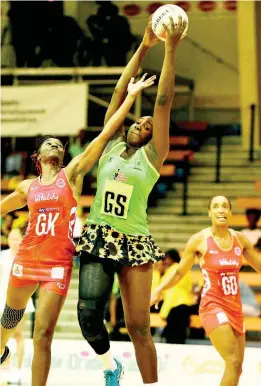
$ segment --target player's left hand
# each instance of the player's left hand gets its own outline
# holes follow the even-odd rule
[[[144,45],[150,48],[157,44],[160,40],[158,38],[154,33],[152,29],[152,17],[151,15],[149,19],[144,33],[143,40],[144,41],[142,41]]]
[[[135,79],[133,78],[131,78],[131,79],[128,86],[128,94],[130,95],[137,96],[142,90],[151,86],[154,84],[156,77],[155,75],[152,76],[147,79],[145,79],[147,75],[147,73],[146,73],[141,77],[142,78],[135,83],[134,84]]]

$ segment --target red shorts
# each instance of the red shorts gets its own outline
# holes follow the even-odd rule
[[[208,307],[205,311],[204,309],[199,311],[199,315],[203,326],[205,330],[207,335],[209,335],[211,331],[223,324],[230,324],[235,331],[241,335],[245,334],[244,318],[242,313],[234,312],[232,310],[228,310],[221,307],[215,307]]]
[[[62,296],[66,296],[68,291],[72,272],[72,266],[47,266],[43,264],[32,267],[32,266],[25,265],[21,262],[15,260],[13,264],[12,269],[10,275],[9,284],[13,287],[25,287],[31,285],[35,285],[39,283],[41,288],[45,289],[58,294]]]

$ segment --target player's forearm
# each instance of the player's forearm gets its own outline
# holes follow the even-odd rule
[[[161,73],[158,86],[158,90],[156,100],[156,105],[167,105],[171,107],[174,95],[175,77],[174,65],[175,61],[175,49],[166,47],[162,70]]]
[[[183,275],[177,270],[171,275],[165,278],[158,287],[158,290],[161,292],[170,288],[171,288],[177,284],[182,279]]]
[[[131,95],[127,95],[127,96],[123,103],[109,120],[105,126],[102,133],[108,138],[112,138],[121,128],[136,98],[135,96]]]
[[[128,84],[131,78],[136,76],[140,67],[141,64],[149,48],[148,46],[147,46],[142,42],[128,63],[125,68],[116,86],[116,89],[119,93],[119,91],[126,92]]]

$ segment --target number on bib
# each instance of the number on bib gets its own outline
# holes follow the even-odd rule
[[[51,236],[55,236],[55,223],[57,220],[60,214],[56,212],[55,214],[51,212],[47,214],[43,213],[42,213],[38,215],[37,222],[36,226],[35,231],[38,236],[41,236],[45,234],[51,233]]]
[[[126,219],[127,217],[129,205],[133,190],[133,186],[118,181],[112,180],[107,180],[105,183],[102,199],[102,203],[101,212],[102,214],[120,218]]]
[[[70,212],[69,226],[68,231],[68,238],[71,240],[73,240],[73,232],[76,219],[76,213],[77,207],[73,207]]]
[[[221,280],[221,282],[224,294],[227,295],[236,295],[238,292],[238,285],[236,276],[232,275],[228,276],[223,276]]]

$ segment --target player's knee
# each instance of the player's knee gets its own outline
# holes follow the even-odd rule
[[[10,307],[6,304],[4,309],[3,314],[1,318],[1,325],[6,329],[14,329],[19,323],[23,317],[25,310],[26,309],[21,309],[17,310]]]
[[[227,359],[226,363],[235,373],[240,374],[242,373],[242,361],[237,357],[238,356],[232,355]]]
[[[17,332],[16,330],[13,336],[15,340],[16,339],[17,342],[22,342],[24,339],[24,332],[22,330],[18,330]]]
[[[151,334],[150,327],[149,323],[141,323],[137,321],[127,321],[127,323],[126,323],[129,334],[133,341],[134,340],[143,340],[148,338]]]
[[[36,328],[35,327],[33,339],[34,346],[39,346],[43,349],[49,349],[51,346],[52,341],[53,337],[54,329],[50,327],[46,327],[43,326]]]
[[[90,341],[94,340],[99,337],[100,334],[103,329],[103,312],[98,309],[97,305],[93,304],[96,302],[91,302],[79,300],[77,310],[79,324],[83,335],[86,340]]]

